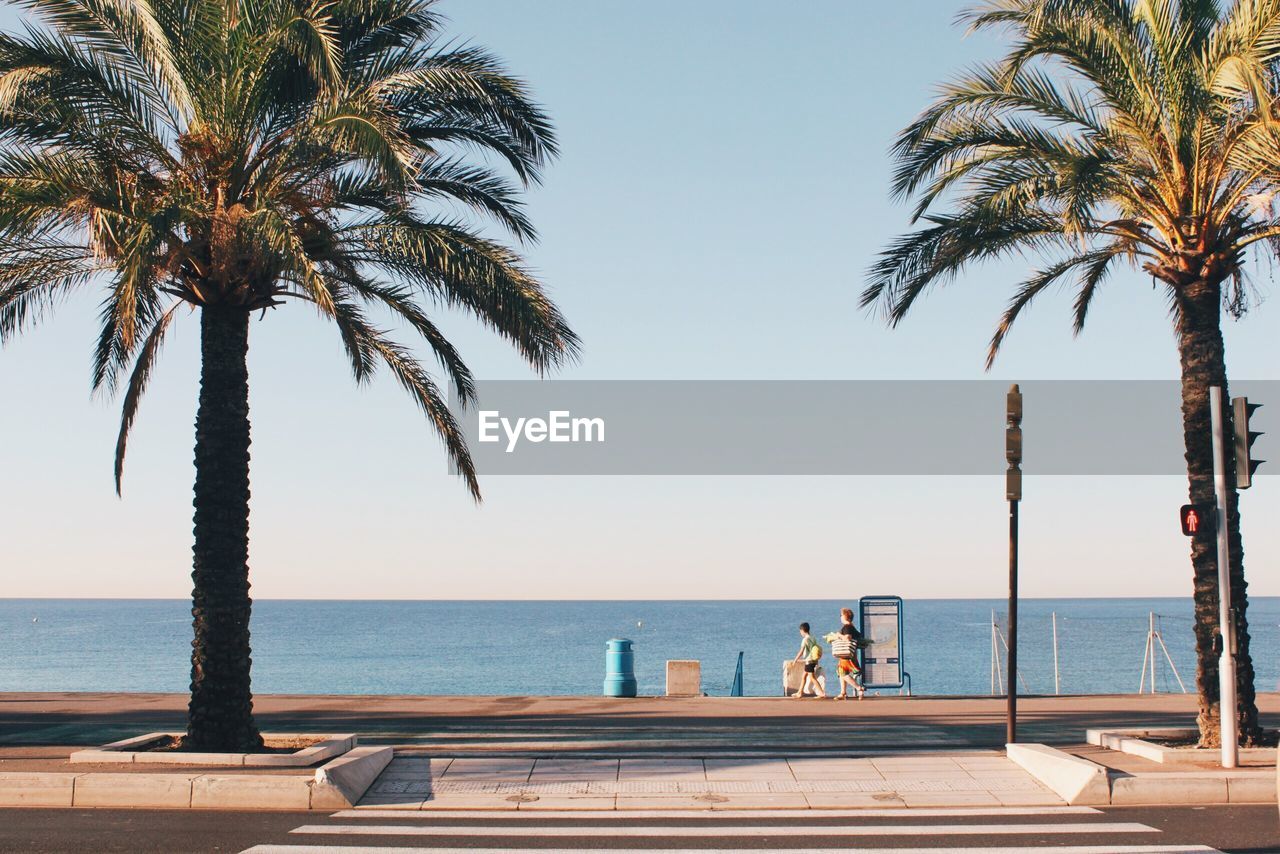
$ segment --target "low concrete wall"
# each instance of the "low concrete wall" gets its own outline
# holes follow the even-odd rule
[[[1206,768],[1217,768],[1221,766],[1221,751],[1216,749],[1172,748],[1147,740],[1152,737],[1177,738],[1190,738],[1199,735],[1194,728],[1173,727],[1167,728],[1123,729],[1086,729],[1086,740],[1091,744],[1141,757],[1162,764]],[[1277,748],[1240,748],[1237,753],[1239,763],[1275,764],[1277,757]]]
[[[95,772],[75,773],[49,772],[0,772],[0,807],[80,807],[198,809],[313,810],[345,809],[354,806],[395,755],[392,747],[365,747],[356,749],[316,770],[313,776],[283,774],[219,773],[208,774],[189,770],[170,773]]]
[[[1106,769],[1086,760],[1041,744],[1010,744],[1005,747],[1008,758],[1026,770],[1070,805],[1105,805],[1111,803],[1111,794]]]

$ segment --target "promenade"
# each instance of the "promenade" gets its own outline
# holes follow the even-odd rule
[[[480,697],[260,695],[255,698],[255,713],[263,731],[358,733],[363,744],[392,744],[452,756],[487,754],[663,755],[667,756],[873,754],[897,751],[987,750],[1004,748],[1004,698],[871,697],[861,702],[781,698],[726,698]],[[185,694],[103,693],[0,693],[0,758],[15,759],[28,748],[91,746],[151,731],[184,729],[187,698]],[[1019,737],[1021,741],[1061,745],[1082,745],[1087,727],[1193,726],[1196,710],[1195,695],[1132,695],[1030,697],[1019,700]],[[1259,694],[1258,703],[1265,725],[1280,726],[1280,693]]]

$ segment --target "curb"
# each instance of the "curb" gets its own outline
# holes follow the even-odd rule
[[[359,747],[317,769],[312,776],[198,773],[24,772],[0,772],[0,807],[87,807],[191,809],[315,810],[352,808],[395,755],[391,747]]]
[[[1084,759],[1042,744],[1011,744],[1007,746],[1007,756],[1071,805],[1181,805],[1264,804],[1277,802],[1276,774],[1270,770],[1243,770],[1131,774],[1114,771]]]

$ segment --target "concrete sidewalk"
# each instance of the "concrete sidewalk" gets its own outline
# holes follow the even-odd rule
[[[748,755],[864,754],[900,750],[1002,749],[1004,738],[1004,698],[870,697],[862,702],[723,697],[610,699],[599,697],[449,697],[257,695],[254,710],[262,729],[286,732],[358,732],[362,742],[429,748],[441,755],[556,754],[701,756]],[[0,758],[11,748],[50,745],[96,745],[143,733],[184,728],[188,697],[184,694],[74,693],[0,694]],[[1120,695],[1098,696],[1027,697],[1020,700],[1020,740],[1065,745],[1082,743],[1086,728],[1193,725],[1197,706],[1194,695]],[[1280,693],[1258,694],[1258,703],[1265,725],[1280,726]]]
[[[863,758],[690,759],[686,758],[587,759],[441,758],[400,751],[359,802],[357,810],[485,810],[489,811],[538,810],[775,810],[961,807],[1061,806],[1064,801],[998,752],[900,755]]]

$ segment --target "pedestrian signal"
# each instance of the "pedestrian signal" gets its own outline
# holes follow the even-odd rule
[[[1214,521],[1216,514],[1216,509],[1213,505],[1203,504],[1189,504],[1181,506],[1180,515],[1182,533],[1186,536],[1194,536],[1198,534],[1212,532],[1214,528]]]

